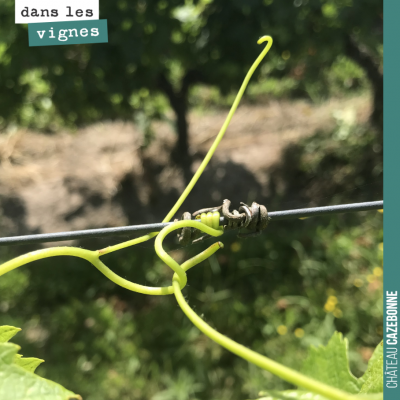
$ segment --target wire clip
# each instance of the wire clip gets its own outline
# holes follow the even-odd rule
[[[210,225],[207,221],[211,221],[211,216],[214,216],[214,222],[217,213],[223,217],[223,229],[227,230],[232,229],[239,229],[238,238],[245,238],[257,236],[267,227],[269,221],[268,212],[266,207],[255,202],[250,206],[242,202],[240,204],[239,210],[234,210],[230,212],[231,201],[226,198],[221,206],[201,209],[191,214],[188,212],[183,213],[182,220],[201,219],[203,223]],[[201,232],[194,228],[186,227],[178,230],[178,236],[180,244],[185,245],[203,240],[210,235],[199,237]],[[251,232],[243,233],[239,232],[243,229]]]

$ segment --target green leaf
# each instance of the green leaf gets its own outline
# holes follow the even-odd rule
[[[21,354],[16,354],[16,356],[14,360],[14,363],[19,366],[30,372],[34,372],[39,365],[44,362],[44,360],[30,357],[31,358],[23,358]]]
[[[263,391],[258,395],[263,396],[256,400],[328,400],[327,398],[317,394],[310,392],[303,391],[299,390],[288,390],[286,391]],[[377,394],[365,395],[367,394],[359,395],[355,395],[354,397],[356,400],[359,396],[362,400],[383,400],[383,394],[381,393]]]
[[[335,332],[326,347],[320,346],[317,348],[312,346],[309,351],[309,355],[304,364],[303,373],[319,381],[353,394],[359,393],[362,383],[350,372],[348,358],[348,340],[344,339],[341,333]]]
[[[305,391],[297,390],[288,390],[284,391],[263,391],[258,395],[263,396],[257,400],[326,400],[326,398],[320,395]]]
[[[360,393],[383,393],[383,340],[376,348],[370,360],[369,361],[367,370],[363,376],[359,380],[362,385],[361,388]]]
[[[4,326],[0,328],[0,399],[5,400],[70,400],[74,399],[81,400],[81,397],[68,390],[56,383],[38,376],[33,373],[36,368],[43,360],[35,358],[24,358],[16,353],[20,348],[18,345],[6,342],[17,333],[21,329],[8,326]]]
[[[346,339],[343,339],[342,335],[336,331],[326,346],[310,347],[309,355],[304,364],[303,373],[326,384],[339,388],[355,395],[355,398],[370,400],[383,400],[383,343],[381,342],[376,348],[368,364],[368,368],[363,377],[358,379],[352,375],[349,368],[348,355],[348,343]],[[328,400],[324,397],[317,394],[299,389],[300,390],[272,391],[266,391],[260,392],[258,400]]]
[[[22,329],[11,326],[6,326],[0,326],[0,343],[4,343],[7,342],[21,330]]]
[[[39,359],[35,358],[22,358],[22,355],[16,354],[14,361],[15,364],[33,373],[36,369],[44,360]],[[16,333],[18,333],[22,329],[11,326],[0,326],[0,343],[5,343],[9,341]]]

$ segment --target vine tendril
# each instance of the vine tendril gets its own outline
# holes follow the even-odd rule
[[[272,37],[267,35],[262,37],[256,42],[259,44],[267,42],[266,46],[249,69],[237,94],[226,119],[214,141],[198,169],[185,189],[175,204],[163,220],[162,222],[169,222],[177,212],[190,193],[204,171],[215,152],[225,133],[238,106],[241,100],[247,86],[254,72],[272,46],[273,41]],[[144,236],[138,239],[144,239],[139,242],[135,242],[136,239],[118,244],[114,246],[111,246],[103,250],[103,255],[150,239],[157,235],[157,231]]]
[[[177,221],[158,232],[154,232],[147,235],[96,251],[91,251],[75,247],[59,247],[37,250],[15,258],[5,263],[0,266],[0,276],[12,270],[30,262],[54,256],[74,256],[87,260],[109,279],[118,285],[135,292],[151,295],[163,295],[174,294],[181,309],[197,328],[214,341],[240,357],[294,384],[312,391],[332,400],[346,400],[355,399],[355,397],[343,391],[317,381],[255,352],[219,333],[202,320],[190,307],[185,300],[181,291],[187,283],[186,271],[209,257],[224,245],[218,241],[201,253],[193,257],[180,265],[166,253],[162,246],[164,238],[173,231],[181,228],[190,227],[198,229],[212,236],[217,237],[223,234],[223,230],[219,227],[219,212],[209,213],[204,213],[197,217],[201,221],[191,220]],[[172,286],[164,287],[148,287],[131,282],[114,273],[100,260],[101,256],[148,240],[156,236],[155,249],[157,254],[174,272],[172,280]],[[266,46],[257,58],[247,73],[226,119],[217,136],[207,154],[188,185],[162,222],[169,222],[184,202],[199,179],[211,159],[224,135],[253,73],[272,46],[273,41],[270,36],[263,36],[258,40],[258,44],[267,42]],[[358,400],[363,398],[357,396]]]

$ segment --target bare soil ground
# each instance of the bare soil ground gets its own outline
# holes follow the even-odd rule
[[[39,233],[154,222],[161,220],[184,187],[182,172],[170,162],[169,155],[177,137],[169,124],[165,122],[153,123],[156,138],[148,148],[142,149],[142,134],[132,123],[114,122],[103,122],[80,130],[74,133],[62,132],[55,135],[48,135],[22,130],[0,136],[0,236]],[[244,105],[239,108],[211,164],[184,206],[185,210],[194,211],[199,208],[220,204],[223,198],[230,198],[234,202],[256,199],[261,202],[271,195],[268,191],[269,171],[278,162],[285,147],[294,142],[319,130],[331,129],[335,123],[332,112],[354,109],[359,122],[365,122],[368,118],[371,106],[369,98],[364,96],[343,100],[331,100],[321,105],[312,105],[304,101],[276,101],[263,105]],[[227,111],[217,111],[200,114],[193,111],[190,116],[190,134],[191,152],[197,156],[192,171],[199,165],[202,156],[208,149],[227,115]]]

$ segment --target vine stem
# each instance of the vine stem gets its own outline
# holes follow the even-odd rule
[[[321,395],[331,400],[368,400],[364,397],[354,396],[348,393],[320,382],[302,374],[268,358],[236,342],[215,330],[196,314],[184,299],[178,279],[173,279],[174,294],[179,305],[182,310],[189,319],[198,329],[215,342],[238,356],[255,365],[270,372],[279,377],[293,384]]]
[[[226,119],[208,152],[189,183],[175,204],[165,217],[162,222],[169,222],[179,209],[190,193],[204,171],[215,152],[224,135],[241,100],[247,86],[254,72],[270,49],[273,43],[273,38],[267,35],[260,38],[256,43],[261,44],[267,41],[267,44],[255,61],[247,73],[231,107]],[[110,253],[136,244],[134,240],[123,242],[113,246],[107,247],[106,249],[100,250],[105,254]],[[140,238],[142,242],[150,239],[157,235],[158,232],[154,232]]]
[[[42,259],[58,256],[73,256],[84,259],[89,262],[114,283],[131,291],[149,295],[168,295],[174,292],[173,286],[163,287],[152,287],[140,285],[125,279],[115,273],[104,264],[99,258],[103,254],[99,251],[92,251],[74,247],[55,247],[53,248],[43,249],[31,252],[20,256],[0,265],[0,276],[25,264]],[[161,248],[157,254],[174,270],[175,274],[179,279],[183,288],[186,284],[187,280],[185,271],[202,262],[221,247],[222,243],[218,242],[211,246],[210,248],[190,259],[181,265],[177,263]],[[219,236],[223,234],[222,229],[214,229],[204,224],[193,221],[180,221],[164,229],[161,237],[164,238],[167,234],[173,230],[185,227],[194,227],[204,232],[213,236]]]
[[[225,121],[212,145],[195,174],[173,207],[164,219],[163,222],[169,222],[176,213],[182,204],[188,196],[204,171],[216,150],[226,131],[237,108],[240,102],[246,88],[254,72],[272,46],[273,40],[271,36],[263,36],[256,42],[260,44],[267,41],[267,44],[264,49],[257,58],[247,73]]]
[[[47,258],[58,256],[73,256],[87,260],[109,279],[116,284],[129,290],[148,295],[159,295],[172,294],[173,288],[153,287],[144,286],[134,283],[123,278],[116,274],[105,265],[99,258],[100,254],[99,251],[91,251],[75,247],[55,247],[53,248],[43,249],[31,252],[15,258],[1,265],[0,266],[0,276],[14,269],[31,262]]]
[[[99,251],[91,251],[74,247],[58,247],[34,251],[8,261],[0,266],[0,276],[27,263],[54,256],[75,256],[87,260],[97,268],[107,277],[115,283],[129,290],[145,294],[161,295],[174,294],[181,309],[196,327],[211,339],[233,353],[289,382],[317,393],[331,400],[354,400],[355,397],[347,393],[317,381],[272,360],[251,350],[220,333],[211,327],[192,310],[183,297],[181,289],[186,285],[187,280],[185,272],[194,266],[205,260],[224,245],[220,242],[214,243],[209,248],[180,265],[167,254],[162,246],[163,241],[167,235],[175,230],[185,227],[193,227],[213,236],[219,236],[223,234],[222,229],[214,229],[202,223],[186,220],[177,222],[164,228],[156,238],[155,249],[159,257],[174,271],[172,286],[159,288],[142,286],[129,281],[117,275],[101,262],[99,258]],[[364,400],[360,396],[357,400]]]
[[[203,224],[199,224],[193,221],[184,220],[175,223],[162,229],[158,235],[155,242],[155,249],[158,255],[175,273],[173,277],[173,291],[179,306],[192,323],[202,332],[211,339],[228,350],[249,362],[254,364],[293,384],[309,390],[325,397],[330,400],[367,400],[362,397],[356,397],[348,393],[336,388],[320,382],[268,358],[236,342],[224,335],[214,329],[195,313],[185,300],[181,291],[183,286],[181,273],[184,272],[178,270],[183,268],[166,253],[162,246],[163,241],[167,235],[175,230],[185,227],[195,227],[213,236],[217,236],[222,235],[223,231],[211,228]],[[219,247],[224,247],[221,242],[217,242],[218,248],[212,250],[212,246],[201,254],[203,259],[209,258]],[[184,284],[186,284],[186,274],[184,278]]]
[[[28,253],[0,265],[0,276],[18,267],[33,261],[56,256],[75,256],[87,260],[108,278],[115,283],[129,290],[150,295],[161,295],[174,294],[181,309],[197,328],[210,338],[233,353],[287,381],[321,395],[331,400],[353,400],[355,397],[338,389],[317,381],[253,351],[223,335],[211,327],[192,310],[185,300],[181,291],[187,282],[186,271],[209,257],[224,245],[219,241],[204,251],[180,265],[167,254],[162,246],[163,239],[172,231],[185,227],[193,227],[213,236],[220,236],[224,232],[220,229],[215,229],[205,224],[187,220],[178,222],[164,228],[161,232],[156,232],[97,251],[91,251],[73,247],[58,247],[40,250]],[[156,235],[155,248],[158,255],[174,272],[171,287],[149,287],[136,284],[119,276],[112,271],[100,260],[100,256],[149,240]],[[162,222],[168,222],[176,213],[191,191],[205,169],[223,137],[236,110],[251,77],[256,69],[271,47],[273,42],[271,36],[263,36],[258,40],[258,44],[267,42],[266,46],[248,71],[229,113],[213,144],[188,185]],[[356,399],[363,400],[362,396]]]

